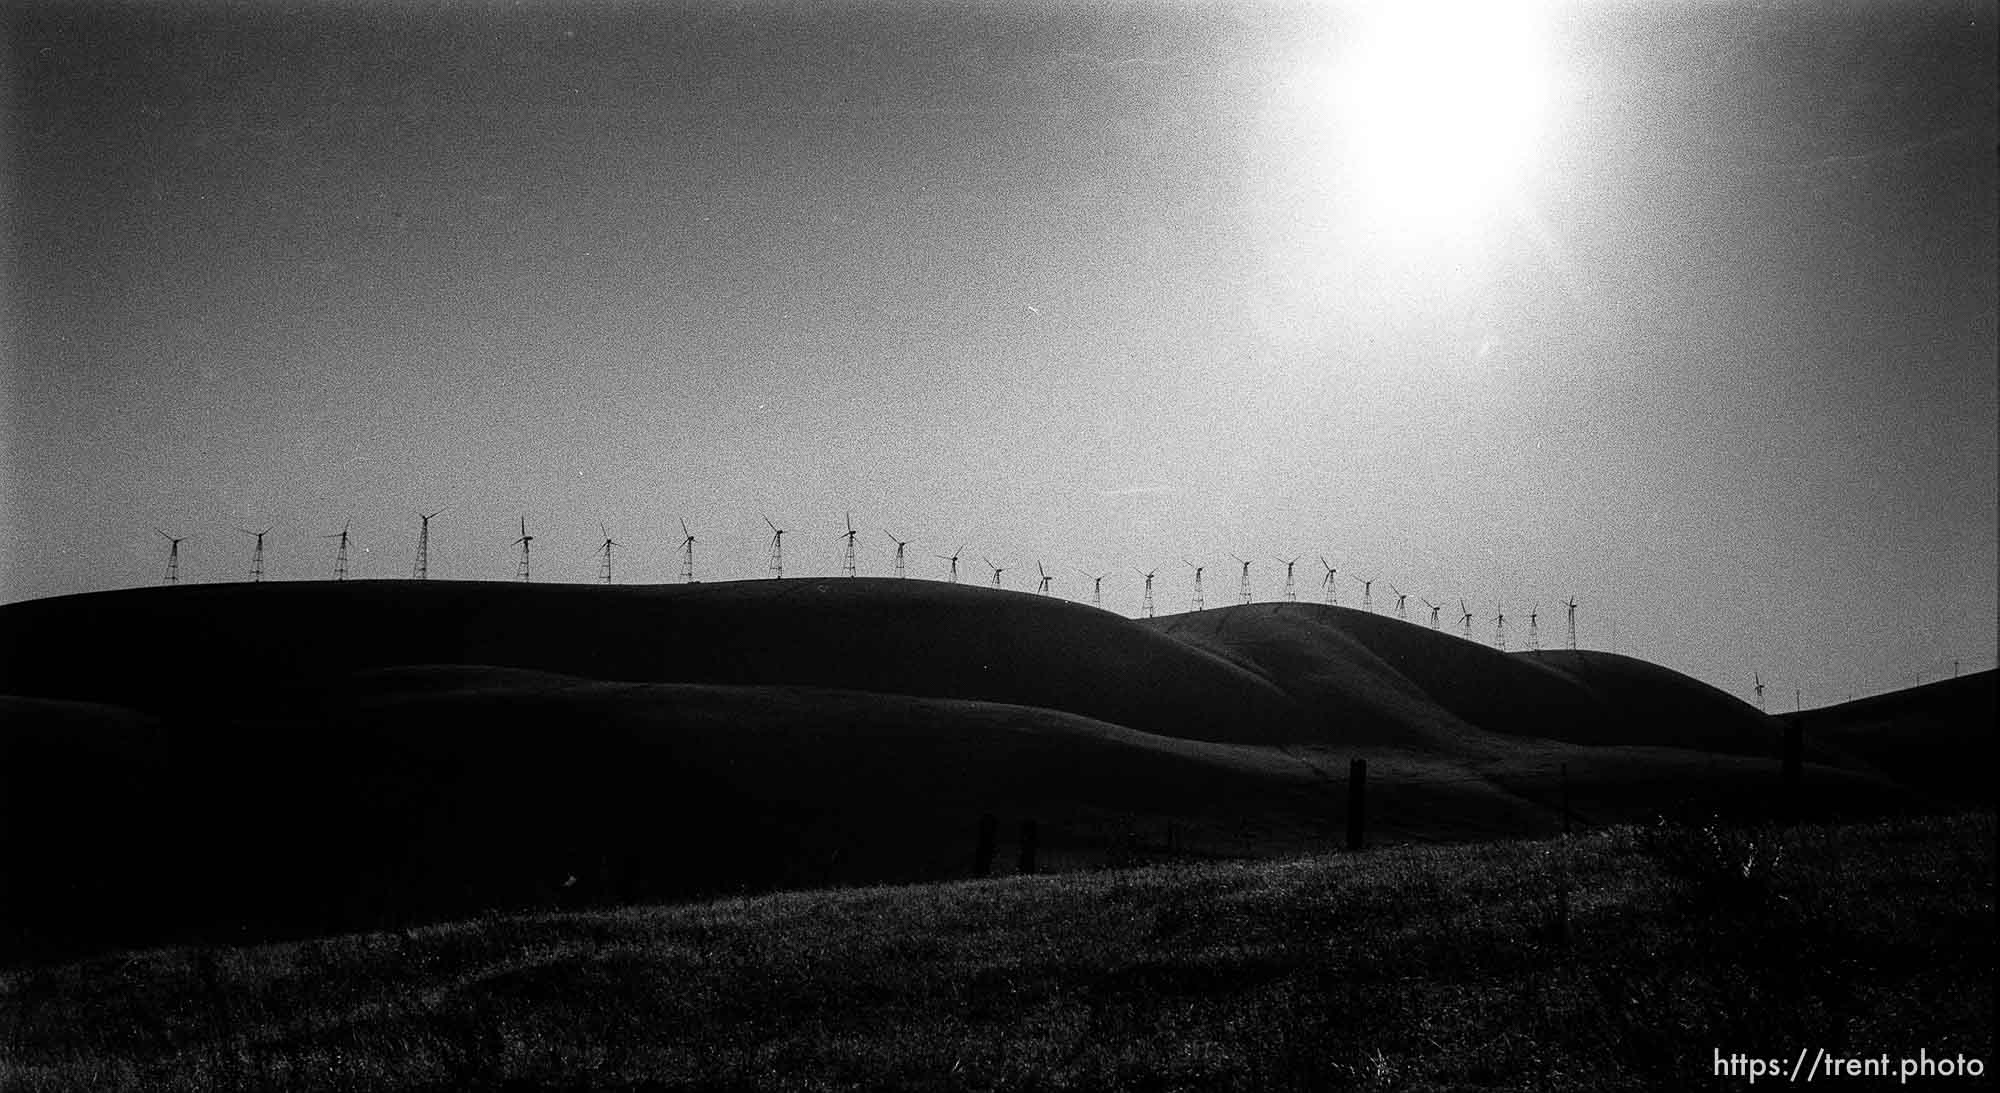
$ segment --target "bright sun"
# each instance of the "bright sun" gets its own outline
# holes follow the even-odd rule
[[[1545,149],[1553,84],[1545,29],[1535,7],[1518,3],[1375,4],[1362,9],[1357,34],[1338,68],[1333,92],[1342,135],[1342,169],[1351,195],[1364,205],[1365,215],[1399,231],[1448,232],[1466,229],[1523,199]]]

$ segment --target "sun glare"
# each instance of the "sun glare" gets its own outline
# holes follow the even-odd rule
[[[1544,149],[1553,84],[1545,27],[1535,6],[1511,3],[1420,4],[1367,6],[1336,71],[1334,93],[1344,149],[1342,168],[1350,193],[1382,227],[1400,231],[1452,231],[1467,228],[1524,198]]]

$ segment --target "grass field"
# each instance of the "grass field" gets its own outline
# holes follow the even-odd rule
[[[1714,1053],[1793,1057],[1802,1047],[1852,1055],[1967,1055],[1993,1063],[1995,820],[1990,812],[1953,817],[1783,829],[1659,825],[1603,829],[1574,839],[1420,847],[1259,863],[1162,863],[1140,868],[931,885],[800,892],[693,905],[484,918],[423,928],[272,945],[148,950],[0,973],[0,1085],[11,1090],[214,1089],[1316,1089],[1339,1088],[1521,1089],[1748,1088],[1713,1076]]]

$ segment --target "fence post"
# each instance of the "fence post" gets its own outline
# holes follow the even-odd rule
[[[1020,834],[1020,848],[1018,864],[1018,872],[1024,875],[1033,874],[1036,870],[1037,827],[1035,819],[1027,819],[1022,822]]]
[[[974,876],[985,877],[990,875],[995,853],[997,830],[997,819],[990,813],[983,813],[979,820],[974,866]]]
[[[1365,759],[1355,758],[1350,763],[1347,825],[1347,850],[1358,851],[1363,848],[1365,820],[1365,791],[1367,764]]]
[[[1783,749],[1783,777],[1786,808],[1790,819],[1796,819],[1799,811],[1799,788],[1802,770],[1802,727],[1797,720],[1789,720],[1785,723]]]

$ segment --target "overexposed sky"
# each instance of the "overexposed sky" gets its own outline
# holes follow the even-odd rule
[[[863,573],[887,574],[894,531],[925,578],[962,542],[964,579],[984,581],[989,556],[1023,589],[1041,560],[1076,599],[1102,571],[1108,608],[1137,613],[1140,568],[1157,568],[1161,609],[1186,607],[1189,557],[1204,564],[1210,606],[1233,599],[1237,554],[1250,559],[1257,598],[1281,596],[1283,555],[1315,596],[1319,560],[1442,603],[1470,599],[1485,639],[1502,604],[1518,646],[1530,606],[1558,642],[1562,598],[1577,595],[1585,644],[1641,654],[1746,696],[1750,671],[1814,704],[1994,664],[1996,622],[1996,71],[1993,3],[1438,5],[1411,19],[1402,5],[903,4],[843,4],[11,5],[6,15],[6,335],[0,423],[0,600],[158,583],[166,554],[155,527],[183,535],[183,580],[242,580],[260,527],[272,580],[331,576],[334,531],[352,520],[356,577],[407,577],[420,509],[449,508],[433,526],[433,577],[511,580],[524,513],[540,580],[593,581],[600,522],[619,540],[619,580],[674,580],[680,519],[693,526],[704,580],[763,576],[769,515],[786,529],[788,574],[835,574],[844,512],[856,515]]]

